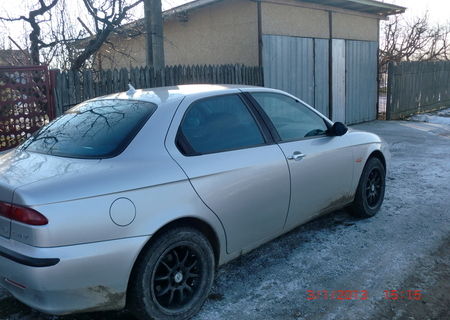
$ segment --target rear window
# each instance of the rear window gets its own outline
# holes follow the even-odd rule
[[[63,115],[42,128],[22,144],[21,148],[24,150],[64,157],[85,158],[103,158],[112,157],[123,151],[156,109],[156,105],[148,102],[124,100],[100,100],[80,104],[69,110]]]

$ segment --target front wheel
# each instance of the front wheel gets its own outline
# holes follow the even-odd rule
[[[384,166],[378,158],[369,158],[365,166],[360,179],[353,204],[351,206],[352,213],[357,216],[364,218],[368,218],[374,216],[379,210],[384,200],[385,186],[385,175],[386,175]]]
[[[177,228],[168,231],[160,236],[148,247],[138,263],[130,286],[129,309],[138,319],[167,319],[175,320],[188,319],[198,312],[206,299],[208,295],[214,279],[214,256],[212,248],[206,237],[197,230],[190,228]]]

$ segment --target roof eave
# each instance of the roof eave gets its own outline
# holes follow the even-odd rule
[[[175,15],[195,9],[196,9],[209,5],[213,4],[217,2],[224,1],[222,0],[198,0],[187,3],[181,5],[167,10],[163,12],[163,18],[167,18]]]
[[[381,2],[372,0],[303,0],[299,1],[311,2],[324,5],[367,13],[377,15],[381,17],[385,17],[389,15],[405,13],[406,8],[401,6]],[[224,0],[196,0],[170,9],[163,12],[164,19],[174,16],[196,9],[219,2]],[[262,2],[265,0],[252,0],[258,2]],[[346,5],[342,5],[345,1]]]

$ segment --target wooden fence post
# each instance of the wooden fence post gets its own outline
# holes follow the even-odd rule
[[[394,79],[394,62],[389,62],[388,65],[388,70],[387,91],[386,112],[386,120],[392,120],[392,109],[393,107],[392,102],[392,98]]]

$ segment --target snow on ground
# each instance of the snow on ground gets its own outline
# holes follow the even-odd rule
[[[439,124],[450,126],[450,108],[433,113],[427,113],[423,114],[415,115],[410,118],[410,120],[430,123]]]
[[[447,125],[419,122],[397,121],[376,121],[355,126],[354,128],[374,132],[383,137],[391,146],[392,164],[387,181],[385,202],[379,213],[375,217],[365,220],[355,219],[344,210],[322,217],[296,229],[231,262],[220,268],[210,297],[195,320],[316,319],[324,320],[345,319],[397,319],[444,319],[449,313],[450,299],[448,294],[450,274],[450,183],[450,129]],[[87,320],[132,319],[129,314],[112,312],[60,317],[49,317],[23,306],[4,292],[0,291],[0,319]],[[307,300],[307,290],[366,290],[370,296],[367,300]],[[422,297],[421,301],[409,300],[388,301],[384,297],[384,290],[421,290]]]

